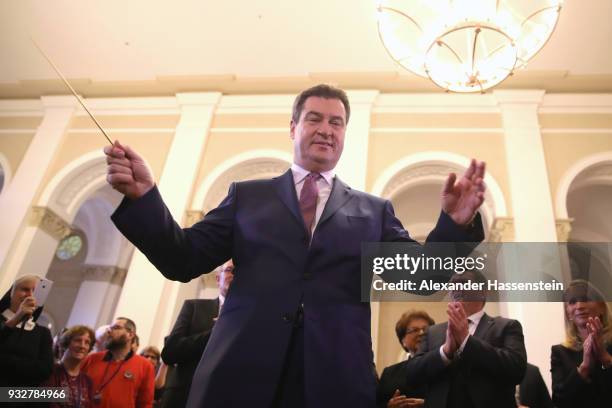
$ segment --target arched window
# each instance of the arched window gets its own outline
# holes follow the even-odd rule
[[[83,246],[83,241],[80,235],[75,234],[71,234],[62,240],[59,244],[56,250],[56,256],[61,260],[65,261],[70,259],[76,256],[81,250]]]

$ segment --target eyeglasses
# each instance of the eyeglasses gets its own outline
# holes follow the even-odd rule
[[[426,332],[426,328],[408,328],[405,333],[406,334],[412,334],[414,333],[423,334]]]
[[[112,327],[111,325],[109,329],[113,331],[122,329],[126,329],[126,330],[128,329],[124,326],[118,325],[113,325]]]

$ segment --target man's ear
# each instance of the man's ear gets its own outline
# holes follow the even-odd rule
[[[290,137],[293,141],[295,137],[294,133],[295,131],[296,123],[292,120],[291,120],[290,125]]]

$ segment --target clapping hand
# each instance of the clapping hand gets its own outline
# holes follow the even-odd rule
[[[452,358],[463,342],[469,333],[468,320],[461,302],[450,302],[447,307],[448,323],[446,335],[446,339],[443,350],[447,357]]]
[[[612,356],[608,352],[605,345],[604,341],[603,332],[603,324],[599,318],[600,317],[589,317],[587,324],[587,329],[589,334],[592,338],[593,355],[597,358],[602,365],[606,366],[610,366],[612,363]]]
[[[485,162],[479,162],[472,158],[470,165],[462,177],[457,182],[457,177],[455,173],[450,173],[445,183],[442,193],[442,210],[450,216],[456,224],[462,225],[466,225],[470,223],[479,207],[481,206],[484,200],[484,193],[486,188],[484,183],[485,167]]]

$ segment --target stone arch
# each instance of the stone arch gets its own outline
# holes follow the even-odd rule
[[[459,177],[470,164],[469,158],[453,153],[437,151],[419,153],[405,157],[388,166],[375,181],[372,188],[372,194],[389,199],[408,188],[426,184],[443,183],[449,172],[455,172]],[[484,177],[487,188],[485,195],[485,202],[481,208],[487,225],[492,225],[495,218],[507,216],[507,208],[503,193],[498,183],[488,172]]]
[[[101,150],[95,150],[84,154],[73,160],[56,173],[47,184],[36,205],[51,211],[72,229],[76,228],[81,229],[91,244],[77,274],[72,281],[64,282],[64,286],[71,288],[71,292],[65,296],[69,300],[73,308],[61,307],[61,314],[56,314],[56,319],[72,324],[85,322],[94,326],[100,321],[105,321],[112,312],[125,277],[121,268],[133,251],[133,247],[121,235],[112,224],[109,217],[121,199],[121,195],[113,190],[106,182],[106,158]]]
[[[39,198],[37,205],[43,207],[48,207],[67,222],[72,222],[82,204],[95,192],[106,185],[106,161],[105,156],[101,150],[95,150],[82,155],[65,166],[52,178]]]
[[[568,219],[567,198],[571,190],[580,186],[603,184],[612,184],[612,151],[607,151],[588,156],[574,163],[564,174],[560,179],[555,197],[555,209],[556,217],[560,219]],[[579,180],[579,185],[575,182]]]
[[[202,211],[206,212],[217,206],[226,195],[229,186],[232,182],[250,179],[259,179],[277,176],[287,170],[292,162],[292,155],[284,151],[267,149],[248,151],[231,157],[214,168],[210,173],[203,181],[197,191],[192,202],[191,210]]]

